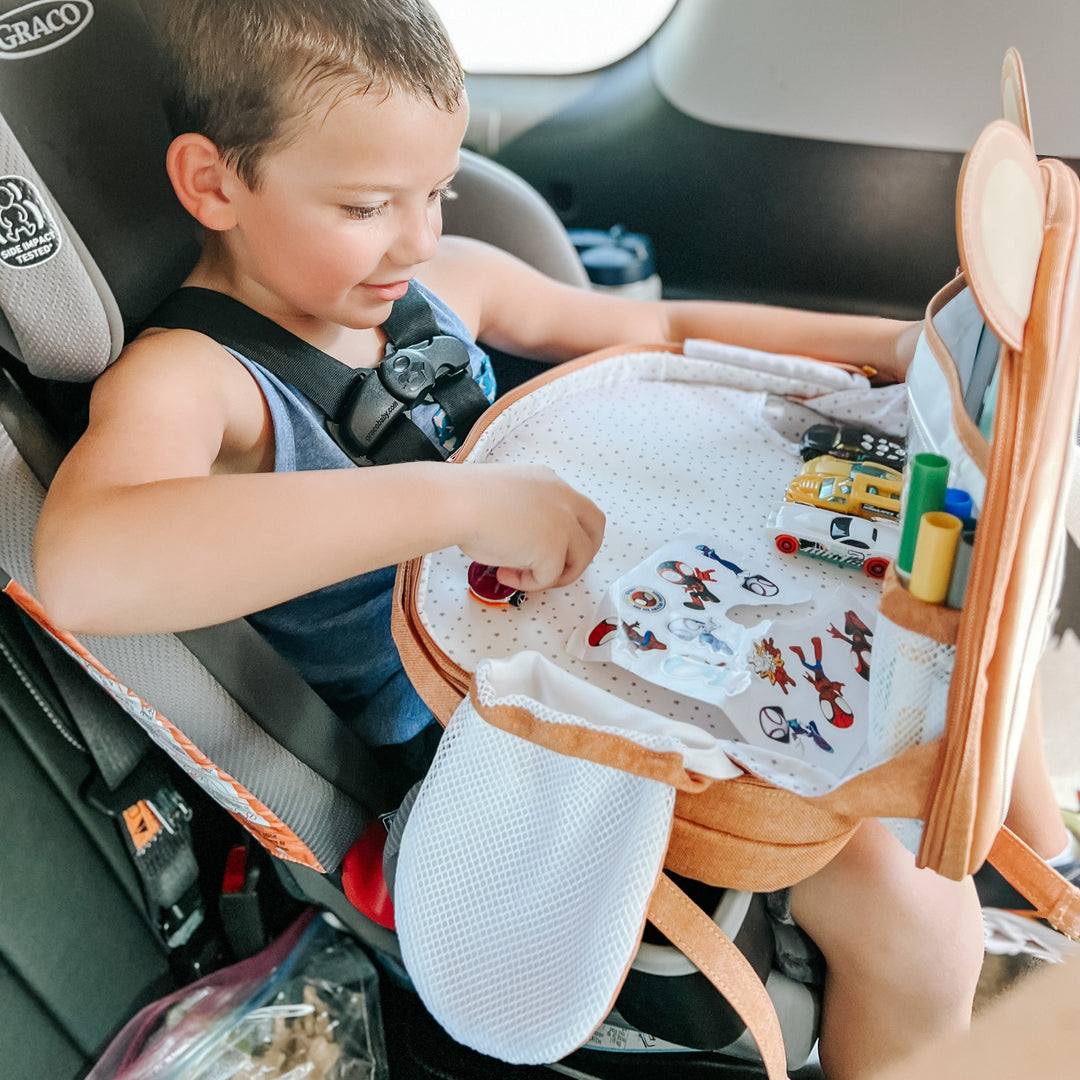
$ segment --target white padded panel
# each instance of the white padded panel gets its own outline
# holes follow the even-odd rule
[[[908,0],[898,3],[819,0],[811,5],[775,0],[736,3],[719,0],[681,0],[649,46],[656,82],[673,105],[701,120],[726,127],[850,143],[963,153],[986,121],[997,114],[995,76],[1007,47],[1016,46],[1025,58],[1039,115],[1040,151],[1062,157],[1080,156],[1080,127],[1073,104],[1080,96],[1080,70],[1075,55],[1080,33],[1080,6],[1073,0],[1043,0],[1031,5],[1009,0]]]

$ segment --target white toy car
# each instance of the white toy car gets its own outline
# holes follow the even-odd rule
[[[766,526],[766,531],[779,551],[785,554],[799,553],[855,568],[862,568],[868,577],[879,580],[883,577],[888,566],[895,558],[899,547],[899,529],[896,524],[881,520],[869,520],[798,503],[785,502],[776,505],[770,514]]]

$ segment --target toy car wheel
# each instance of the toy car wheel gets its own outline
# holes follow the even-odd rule
[[[868,577],[877,580],[882,580],[889,565],[889,560],[879,556],[867,559],[863,565],[864,571]]]
[[[799,542],[796,537],[788,534],[781,534],[775,538],[775,545],[778,550],[785,554],[791,554],[797,552],[799,548]]]

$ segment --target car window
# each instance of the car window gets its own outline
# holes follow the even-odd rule
[[[579,0],[547,0],[541,5],[532,0],[432,0],[469,74],[565,74],[589,71],[604,67],[626,56],[648,40],[674,7],[675,0],[591,0],[586,5]]]

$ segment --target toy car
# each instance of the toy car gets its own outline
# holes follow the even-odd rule
[[[768,519],[766,529],[779,551],[785,554],[798,553],[857,569],[861,568],[868,577],[879,580],[883,577],[889,564],[895,559],[899,546],[899,526],[886,521],[873,521],[795,502],[785,502],[775,506]]]
[[[886,517],[895,520],[899,518],[902,475],[896,469],[869,462],[850,462],[828,454],[814,459],[804,465],[801,473],[789,483],[785,497],[788,501],[804,503],[844,513],[870,518]]]
[[[903,443],[873,429],[847,425],[815,424],[805,431],[800,442],[799,451],[803,461],[809,461],[821,455],[827,455],[852,461],[870,461],[902,470],[906,462],[906,449]]]
[[[527,598],[526,593],[500,583],[496,577],[498,568],[473,561],[468,568],[467,577],[469,593],[476,599],[488,605],[498,607],[519,607]]]

